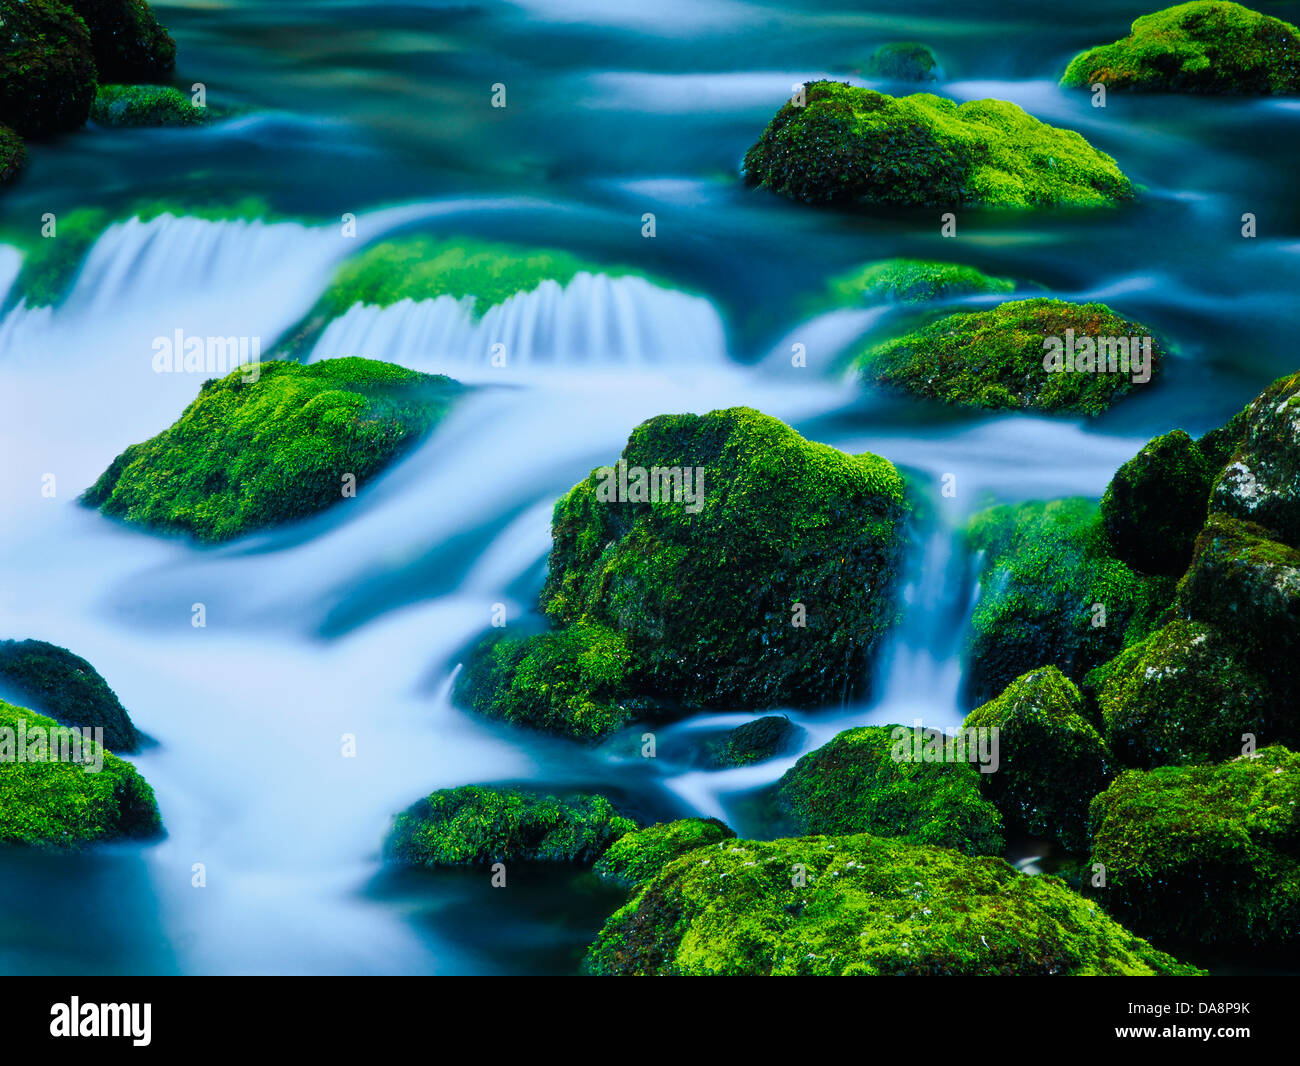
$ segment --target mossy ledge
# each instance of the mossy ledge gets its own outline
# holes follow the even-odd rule
[[[717,819],[688,818],[666,823],[660,823],[630,832],[611,844],[593,868],[593,872],[604,879],[628,886],[634,885],[653,877],[669,862],[699,848],[735,837],[735,832]]]
[[[745,181],[801,202],[898,206],[975,206],[1023,208],[1063,205],[1090,207],[1113,205],[1133,198],[1133,187],[1111,157],[1093,148],[1079,133],[1043,124],[1009,101],[981,100],[961,104],[926,93],[897,98],[844,83],[820,81],[805,85],[802,100],[787,101],[744,157]]]
[[[197,106],[184,94],[172,87],[160,86],[100,85],[90,115],[91,120],[101,125],[113,127],[178,127],[204,125],[217,117],[210,108]]]
[[[203,541],[220,542],[316,513],[342,500],[345,475],[352,475],[358,488],[422,439],[446,413],[463,388],[445,376],[420,374],[391,364],[358,358],[341,358],[310,365],[284,362],[253,364],[204,383],[197,398],[174,425],[148,441],[126,448],[81,499],[110,516],[160,532],[183,532]]]
[[[946,262],[900,258],[872,262],[830,279],[826,288],[826,302],[832,306],[852,307],[878,303],[916,303],[974,295],[991,294],[1007,295],[1013,292],[1017,286],[1013,279],[990,276],[971,266]]]

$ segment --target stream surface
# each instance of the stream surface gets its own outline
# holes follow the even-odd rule
[[[570,973],[620,895],[586,875],[519,865],[502,891],[480,871],[425,874],[386,871],[379,850],[392,816],[435,788],[504,780],[604,790],[647,818],[714,815],[747,832],[750,796],[789,768],[799,753],[748,769],[706,771],[688,756],[696,739],[758,716],[750,710],[702,715],[661,730],[657,760],[616,744],[594,751],[490,725],[450,705],[451,677],[498,602],[527,625],[544,577],[552,502],[594,467],[614,460],[634,425],[656,414],[749,404],[838,449],[878,452],[935,486],[933,519],[915,537],[903,576],[904,620],[881,654],[871,699],[860,704],[794,713],[808,751],[852,724],[899,722],[954,727],[963,718],[961,648],[976,587],[954,531],[988,502],[1098,494],[1147,438],[1179,426],[1195,434],[1222,423],[1271,380],[1298,367],[1293,302],[1300,276],[1300,101],[1111,96],[1105,109],[1055,83],[1076,50],[1121,36],[1145,6],[1106,0],[1060,9],[1034,2],[759,3],[736,0],[487,0],[481,3],[203,2],[154,4],[179,43],[178,83],[204,82],[211,102],[241,109],[237,116],[202,130],[87,130],[32,149],[30,173],[0,201],[2,224],[38,231],[42,214],[98,205],[116,211],[144,199],[266,203],[265,219],[241,222],[167,216],[112,226],[93,247],[67,300],[54,310],[13,309],[0,322],[0,637],[47,639],[91,660],[156,745],[132,759],[156,791],[168,837],[71,857],[0,851],[0,973]],[[585,278],[520,296],[479,322],[453,301],[350,311],[317,338],[307,357],[366,355],[480,384],[426,443],[354,499],[308,522],[213,549],[125,528],[75,503],[123,447],[165,429],[197,394],[203,375],[153,373],[155,336],[258,336],[266,353],[309,312],[340,263],[381,237],[415,231],[555,247],[640,270],[648,278]],[[921,39],[939,53],[946,76],[933,90],[960,100],[995,96],[1083,134],[1145,188],[1137,203],[1116,211],[961,212],[956,239],[941,238],[939,211],[845,212],[807,208],[742,186],[739,160],[795,84],[821,75],[849,79],[879,43]],[[885,307],[817,314],[810,308],[828,276],[891,255],[964,262],[1069,299],[1102,299],[1171,342],[1164,378],[1097,419],[960,413],[855,386],[841,374],[845,350],[897,320]],[[18,254],[0,247],[0,291],[13,284]],[[497,340],[517,356],[502,373],[485,356]],[[342,237],[339,218],[357,215],[357,238]],[[1245,212],[1259,220],[1255,239],[1240,236]],[[342,735],[356,736],[357,758],[341,757]],[[193,604],[206,605],[206,627],[191,626]],[[936,491],[945,474],[955,475],[955,498]],[[1300,22],[1300,3],[1268,11]],[[507,107],[490,106],[495,84],[506,86]]]

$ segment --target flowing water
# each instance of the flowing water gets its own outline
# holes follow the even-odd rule
[[[42,638],[93,661],[155,745],[133,760],[156,790],[168,837],[69,858],[0,852],[0,973],[375,973],[570,972],[619,894],[572,872],[520,867],[504,892],[478,873],[398,874],[382,869],[379,848],[392,814],[434,788],[507,779],[602,788],[647,818],[702,813],[753,829],[745,800],[796,758],[717,773],[693,760],[694,741],[756,715],[705,714],[663,730],[655,761],[618,742],[594,752],[485,724],[449,704],[452,673],[498,603],[527,625],[544,575],[552,501],[591,469],[615,458],[632,426],[652,415],[747,403],[843,450],[879,452],[935,486],[933,514],[917,529],[903,579],[905,618],[880,659],[871,702],[792,715],[809,750],[852,723],[903,721],[950,727],[963,717],[961,645],[975,591],[973,566],[954,537],[962,518],[987,501],[1099,494],[1115,469],[1154,433],[1217,426],[1274,377],[1297,367],[1290,302],[1300,278],[1300,206],[1291,190],[1300,155],[1300,110],[1294,102],[1112,97],[1104,110],[1054,84],[1075,50],[1119,35],[1136,11],[1111,0],[1064,12],[1025,2],[903,3],[547,0],[389,3],[155,3],[180,44],[180,81],[204,81],[211,101],[245,110],[204,130],[85,131],[33,149],[30,174],[0,202],[3,225],[37,232],[42,214],[98,205],[116,212],[141,199],[265,202],[265,220],[221,221],[167,215],[113,225],[91,249],[68,299],[54,310],[11,309],[0,322],[0,637]],[[200,377],[152,372],[155,336],[257,336],[267,352],[304,318],[341,262],[375,239],[416,230],[556,247],[641,270],[646,278],[583,275],[515,297],[479,319],[453,298],[348,311],[313,339],[307,358],[367,355],[481,384],[423,446],[360,495],[313,520],[214,549],[125,529],[74,503],[123,447],[164,429],[196,394]],[[961,213],[957,239],[941,238],[938,212],[846,213],[801,207],[743,187],[736,174],[743,153],[795,83],[823,74],[848,79],[879,42],[924,39],[942,56],[947,96],[1008,98],[1048,121],[1078,129],[1147,189],[1135,205],[1112,212]],[[897,254],[960,261],[1073,298],[1100,298],[1173,342],[1164,381],[1097,419],[970,415],[858,389],[837,373],[846,348],[897,319],[886,307],[816,313],[812,299],[831,273]],[[0,246],[0,291],[15,281],[18,253]],[[498,341],[517,356],[503,373],[486,356]],[[1258,217],[1259,237],[1240,237],[1245,212]],[[1273,4],[1270,11],[1295,22],[1300,4]],[[356,736],[357,758],[340,757],[342,735]],[[506,85],[507,107],[489,106],[495,84]],[[193,604],[206,605],[207,627],[191,626]],[[357,215],[357,237],[341,236],[345,213]],[[205,864],[207,888],[192,887],[194,863]],[[792,367],[789,352],[801,343],[809,365]],[[955,498],[936,492],[952,474]]]

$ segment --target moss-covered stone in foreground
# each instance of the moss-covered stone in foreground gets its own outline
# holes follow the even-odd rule
[[[176,46],[169,34],[159,23],[146,0],[69,0],[70,5],[84,20],[90,32],[99,78],[105,82],[138,82],[158,80],[171,73],[175,65]]]
[[[103,746],[120,754],[136,752],[140,746],[141,738],[114,692],[89,662],[65,649],[40,640],[0,641],[0,688],[14,691],[22,700],[66,726],[81,728],[103,728]]]
[[[907,741],[906,755],[912,754],[912,729],[892,726],[872,726],[846,730],[818,749],[804,756],[778,781],[775,800],[793,833],[847,834],[869,832],[884,836],[896,836],[913,843],[952,847],[971,854],[998,854],[1003,850],[1002,819],[997,809],[980,795],[980,772],[969,762],[914,761],[909,758],[896,758],[895,730],[901,730]]]
[[[162,532],[184,532],[206,541],[222,541],[316,513],[343,499],[344,475],[351,474],[358,489],[426,435],[449,409],[462,387],[444,376],[422,374],[393,365],[359,358],[342,358],[310,365],[276,362],[248,366],[204,383],[198,396],[174,425],[148,441],[128,447],[84,495],[82,501],[106,514]]]
[[[960,264],[899,258],[874,262],[831,279],[827,284],[829,300],[838,306],[856,306],[879,302],[918,303],[937,299],[979,294],[1009,294],[1015,290],[1015,282],[1010,279],[990,276],[973,267]]]
[[[814,203],[868,203],[898,206],[955,205],[964,204],[1021,208],[1054,205],[1101,206],[1131,199],[1134,189],[1111,157],[1096,150],[1078,133],[1045,125],[1012,103],[995,100],[970,101],[960,105],[927,93],[898,98],[841,83],[823,81],[806,84],[803,104],[787,101],[744,157],[745,180],[796,200]]]
[[[148,839],[162,833],[162,824],[152,789],[131,765],[89,740],[84,751],[91,763],[102,753],[103,765],[97,772],[88,772],[87,766],[49,759],[51,732],[63,728],[55,720],[0,700],[0,731],[6,731],[4,744],[16,744],[21,722],[26,731],[28,760],[40,753],[32,745],[39,729],[46,739],[45,756],[34,761],[18,761],[16,751],[6,752],[0,760],[0,843],[72,851],[96,843],[127,839]]]
[[[630,886],[641,882],[657,874],[666,864],[691,851],[721,841],[735,838],[736,833],[717,819],[688,818],[632,831],[611,844],[593,868],[593,872],[606,879]]]
[[[1029,877],[996,857],[970,858],[953,851],[860,835],[755,842],[727,841],[688,853],[639,886],[629,903],[609,919],[587,955],[587,968],[597,975],[1141,975],[1197,973],[1122,928],[1095,904],[1075,894],[1054,877]]]
[[[1079,304],[1045,298],[1006,302],[990,310],[952,314],[898,338],[876,345],[861,354],[855,363],[864,381],[905,390],[909,393],[950,404],[983,408],[1080,412],[1094,416],[1108,409],[1117,400],[1141,386],[1134,381],[1135,373],[1049,370],[1045,367],[1045,341],[1049,338],[1065,339],[1068,333],[1078,338],[1137,338],[1151,336],[1148,328],[1115,315],[1104,303]],[[1162,344],[1152,337],[1148,383],[1157,379],[1165,353]]]
[[[1066,87],[1089,88],[1099,82],[1116,89],[1151,92],[1239,94],[1295,93],[1300,90],[1300,33],[1295,26],[1234,3],[1197,0],[1143,16],[1133,22],[1129,37],[1081,53],[1071,61],[1061,81]]]
[[[979,775],[983,791],[1005,817],[1008,824],[1036,836],[1060,841],[1068,850],[1081,851],[1088,847],[1087,820],[1090,800],[1105,788],[1109,775],[1109,758],[1103,739],[1084,715],[1083,700],[1074,685],[1052,666],[1019,677],[994,700],[972,711],[963,726],[999,730],[999,766],[995,772]]]
[[[1097,891],[1112,913],[1145,935],[1213,945],[1257,946],[1277,950],[1300,939],[1300,755],[1275,745],[1219,765],[1172,767],[1122,773],[1092,804],[1093,862],[1105,866],[1106,887]]]
[[[90,115],[92,120],[102,125],[117,127],[163,127],[194,126],[206,124],[213,117],[208,108],[195,106],[186,95],[173,87],[155,86],[100,85]]]
[[[924,82],[937,80],[939,64],[932,50],[924,44],[913,42],[896,42],[880,46],[869,58],[864,68],[864,73],[867,77],[900,81]]]
[[[386,856],[403,865],[429,868],[515,861],[593,863],[613,841],[638,828],[635,821],[621,815],[603,796],[577,793],[564,796],[550,795],[536,788],[468,786],[436,791],[397,817],[386,845]]]
[[[712,745],[710,751],[712,764],[718,768],[733,768],[768,760],[795,750],[805,732],[783,715],[770,715],[746,723],[727,733],[723,738]]]
[[[35,138],[77,128],[85,123],[95,94],[96,68],[86,24],[61,0],[0,0],[0,123],[25,137]]]

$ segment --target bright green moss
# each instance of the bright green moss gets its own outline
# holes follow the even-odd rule
[[[456,701],[488,717],[587,742],[595,742],[629,722],[637,709],[627,679],[633,661],[626,640],[617,632],[602,625],[577,624],[568,628],[523,638],[489,637],[473,652],[457,680]]]
[[[770,715],[746,723],[727,733],[722,739],[711,746],[711,762],[717,768],[733,768],[768,760],[796,749],[805,731],[783,715]]]
[[[162,127],[203,125],[213,118],[208,108],[195,106],[186,95],[174,88],[148,85],[144,86],[100,85],[89,117],[101,125],[120,127]]]
[[[172,72],[175,64],[176,46],[169,34],[159,23],[145,0],[67,0],[84,20],[93,43],[95,62],[100,79],[106,82],[138,82],[159,80]]]
[[[882,45],[874,52],[865,65],[864,72],[868,77],[900,81],[924,82],[937,80],[939,65],[934,53],[924,44],[912,42],[899,42]]]
[[[827,284],[829,300],[836,306],[855,306],[885,302],[913,303],[985,293],[1008,294],[1015,290],[1015,282],[1011,279],[992,277],[973,267],[951,263],[895,258],[867,264],[863,267],[832,278]]]
[[[1083,714],[1083,701],[1076,687],[1053,666],[1018,677],[995,699],[972,711],[963,726],[998,730],[999,764],[995,772],[979,775],[983,792],[1005,817],[1007,824],[1035,836],[1059,841],[1070,851],[1086,850],[1089,801],[1105,788],[1109,775],[1109,756],[1101,736]]]
[[[631,645],[639,681],[654,695],[696,706],[766,708],[781,705],[813,705],[851,697],[864,687],[872,650],[895,619],[893,588],[901,557],[905,508],[902,480],[890,462],[873,455],[852,456],[806,439],[779,421],[746,407],[703,415],[658,416],[635,428],[622,455],[627,469],[702,468],[702,493],[693,503],[613,501],[605,490],[617,467],[598,469],[556,503],[552,526],[554,542],[541,600],[544,611],[560,626],[590,621],[619,629]]]
[[[731,829],[716,819],[689,818],[655,825],[630,832],[611,844],[592,869],[598,876],[630,886],[642,882],[655,875],[668,863],[693,850],[736,837]]]
[[[1088,88],[1098,81],[1112,88],[1149,92],[1244,94],[1294,93],[1300,90],[1300,31],[1290,24],[1228,2],[1191,2],[1172,7],[1136,19],[1127,38],[1083,52],[1071,61],[1061,81],[1064,86]]]
[[[103,728],[103,745],[116,753],[130,753],[139,749],[141,738],[114,692],[89,662],[65,649],[40,640],[0,641],[0,688],[11,691],[24,703],[56,719],[60,724],[80,728]]]
[[[1180,429],[1151,440],[1133,459],[1122,465],[1111,481],[1101,501],[1101,516],[1115,556],[1141,572],[1181,577],[1191,559],[1194,542],[1206,518],[1212,473],[1196,442]]]
[[[1024,673],[1051,664],[1077,683],[1087,672],[1158,628],[1173,595],[1173,579],[1142,576],[1111,556],[1096,503],[1078,498],[993,507],[976,515],[966,527],[966,541],[971,551],[984,552],[979,597],[973,612],[969,652],[969,679],[973,701],[983,703]]]
[[[67,294],[89,250],[110,222],[108,212],[98,208],[79,208],[56,218],[54,236],[27,241],[22,268],[14,287],[15,299],[24,299],[29,307],[54,306]]]
[[[4,126],[0,126],[0,184],[4,184],[16,176],[24,167],[26,160],[26,148],[20,136]]]
[[[1105,304],[1079,304],[1044,298],[1006,302],[990,310],[952,314],[903,336],[871,347],[854,362],[865,382],[903,389],[913,394],[951,404],[983,408],[1080,412],[1096,416],[1139,385],[1126,373],[1050,371],[1045,368],[1045,342],[1049,337],[1064,340],[1070,330],[1075,337],[1149,337],[1147,328],[1116,316]],[[1153,338],[1149,371],[1154,381],[1164,356],[1163,346]]]
[[[608,800],[599,795],[575,794],[559,797],[531,788],[469,786],[436,791],[397,817],[385,847],[388,858],[403,865],[431,868],[496,862],[533,861],[592,863],[612,842],[637,828],[636,822],[619,814]]]
[[[874,203],[901,206],[965,204],[1017,208],[1057,205],[1102,206],[1132,198],[1133,187],[1111,158],[1093,148],[1078,133],[1045,125],[1008,101],[973,100],[960,105],[927,93],[898,98],[844,84],[823,81],[806,84],[802,106],[791,100],[784,105],[745,156],[744,169],[747,182],[802,202]]]
[[[427,375],[372,360],[345,357],[311,365],[275,362],[241,368],[221,379],[205,381],[198,396],[174,425],[148,441],[128,447],[82,498],[106,514],[159,531],[185,532],[205,541],[222,541],[318,512],[343,499],[344,475],[353,474],[358,489],[426,435],[447,411],[462,387],[441,375]]]
[[[1112,914],[1148,936],[1208,944],[1279,948],[1300,938],[1300,756],[1277,745],[1218,765],[1174,767],[1126,771],[1092,802],[1091,816],[1094,838],[1092,860],[1105,866],[1106,886],[1097,893]]]
[[[688,853],[639,886],[629,902],[609,919],[587,955],[587,969],[597,975],[1137,975],[1197,973],[1136,937],[1054,877],[1027,877],[997,857],[970,858],[957,852],[862,835],[758,841],[726,841]]]
[[[79,127],[86,121],[95,93],[96,68],[91,49],[91,39],[83,22],[61,0],[0,0],[0,109],[0,123],[26,138],[36,138]]]
[[[89,740],[82,753],[92,766],[102,753],[102,768],[90,773],[88,765],[50,759],[50,731],[62,728],[55,720],[0,700],[0,810],[0,843],[55,849],[77,849],[93,843],[130,838],[147,838],[159,835],[163,830],[153,791],[131,765]],[[16,747],[20,721],[25,723],[28,759],[37,754],[35,761],[18,761]],[[32,751],[36,730],[45,731],[45,755]],[[5,752],[6,743],[14,747]]]
[[[913,843],[951,847],[972,854],[998,854],[1003,850],[1002,819],[995,807],[980,796],[980,772],[969,762],[913,761],[911,728],[873,725],[843,731],[822,747],[802,757],[777,784],[776,803],[794,834],[824,833],[833,835],[869,832],[884,836],[896,836]]]

